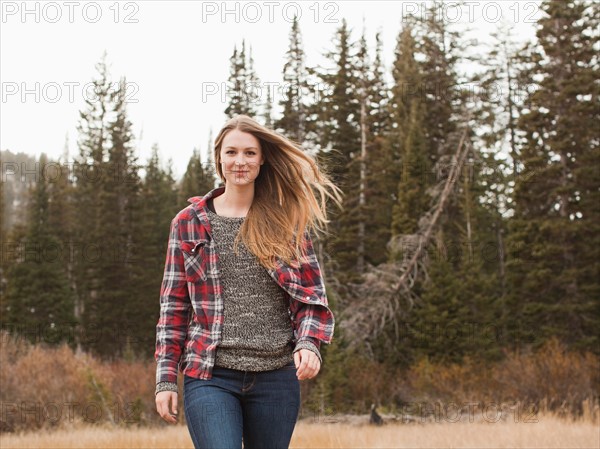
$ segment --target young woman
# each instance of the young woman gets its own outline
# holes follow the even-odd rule
[[[179,368],[184,376],[184,406],[187,425],[196,448],[241,448],[243,439],[244,448],[288,448],[299,412],[300,402],[299,381],[316,377],[321,367],[320,343],[331,343],[334,330],[334,317],[329,307],[319,264],[312,245],[311,230],[322,231],[327,224],[326,201],[330,197],[340,206],[341,192],[298,145],[244,115],[238,115],[227,122],[216,137],[214,155],[217,173],[225,185],[200,196],[188,199],[192,204],[179,212],[172,220],[160,297],[160,316],[158,321],[155,358],[157,362],[156,406],[161,418],[170,423],[177,423],[178,394],[177,379]]]

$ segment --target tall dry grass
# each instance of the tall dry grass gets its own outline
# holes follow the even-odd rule
[[[600,444],[598,430],[599,422],[590,422],[584,419],[570,421],[550,412],[538,415],[538,421],[534,423],[508,421],[492,423],[483,421],[475,422],[408,424],[390,424],[379,427],[341,423],[314,423],[305,420],[297,424],[290,444],[291,448],[484,448],[598,448]],[[150,448],[194,448],[186,426],[180,424],[175,426],[163,426],[159,428],[123,429],[113,429],[107,426],[85,427],[68,430],[31,432],[18,435],[0,435],[0,447],[5,448]]]

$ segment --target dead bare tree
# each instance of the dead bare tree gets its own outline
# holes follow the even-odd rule
[[[368,264],[362,278],[362,283],[346,286],[340,301],[342,308],[340,324],[348,338],[351,349],[364,344],[369,355],[373,357],[370,342],[379,335],[388,324],[393,324],[396,338],[400,338],[399,318],[405,315],[419,300],[413,288],[417,279],[422,278],[425,283],[429,280],[427,272],[428,260],[428,247],[434,238],[434,232],[445,209],[454,187],[463,168],[466,157],[471,147],[468,139],[469,129],[469,117],[467,114],[466,125],[460,134],[460,138],[455,152],[449,161],[439,161],[446,167],[450,167],[447,178],[435,187],[432,193],[438,197],[436,204],[420,218],[417,233],[398,235],[387,244],[392,254],[402,254],[398,262],[386,263],[375,266]]]

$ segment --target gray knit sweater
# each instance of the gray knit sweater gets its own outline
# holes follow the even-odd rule
[[[219,255],[219,270],[222,280],[223,289],[224,321],[221,341],[216,352],[215,366],[251,371],[259,371],[277,369],[292,361],[293,339],[292,323],[289,317],[287,299],[284,291],[257,262],[255,257],[243,244],[238,247],[239,255],[234,253],[234,240],[245,218],[221,217],[209,210],[209,219]]]
[[[223,290],[224,318],[221,341],[216,351],[215,366],[247,371],[263,371],[277,369],[293,361],[293,353],[300,349],[310,349],[322,360],[318,349],[311,341],[303,340],[294,345],[294,339],[292,323],[289,317],[288,298],[285,292],[270,276],[264,268],[242,242],[238,245],[238,255],[234,250],[234,240],[245,218],[241,217],[226,217],[215,214],[212,201],[208,203],[208,215],[214,240],[219,254],[219,274],[222,280]],[[159,382],[155,391],[177,391],[177,384],[169,382]]]

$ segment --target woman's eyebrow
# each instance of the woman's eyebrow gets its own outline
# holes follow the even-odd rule
[[[225,148],[237,149],[237,147],[233,146],[226,146]],[[247,147],[244,149],[256,149],[256,147]]]

